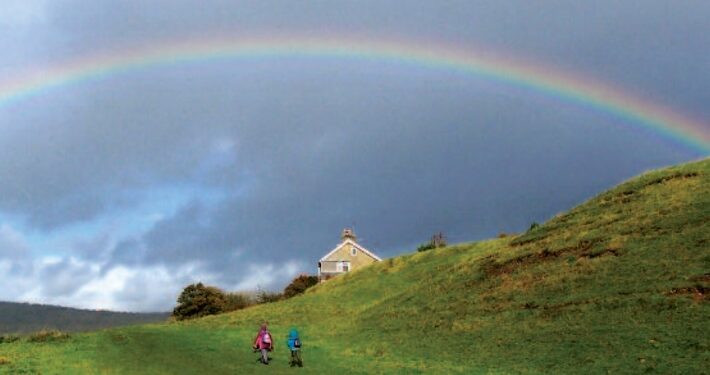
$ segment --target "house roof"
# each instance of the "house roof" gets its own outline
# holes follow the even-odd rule
[[[324,261],[329,257],[336,252],[345,245],[349,244],[355,247],[378,261],[383,260],[372,252],[361,246],[361,245],[350,239],[347,239],[339,244],[332,250],[319,260]]]

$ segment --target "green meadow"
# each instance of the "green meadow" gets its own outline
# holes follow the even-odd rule
[[[303,295],[285,301],[251,307],[240,311],[191,321],[126,327],[80,334],[24,337],[0,344],[0,373],[85,374],[365,373],[468,373],[473,374],[626,373],[701,374],[710,371],[710,159],[643,174],[622,184],[524,233],[392,258],[314,287]],[[262,320],[267,320],[277,341],[271,365],[260,365],[251,349],[251,342]],[[289,368],[285,337],[291,326],[299,327],[303,343],[304,368]]]

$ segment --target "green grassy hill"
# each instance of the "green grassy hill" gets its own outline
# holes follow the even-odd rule
[[[710,366],[710,159],[645,174],[627,182],[520,236],[459,245],[390,259],[317,286],[304,295],[286,301],[184,323],[160,324],[114,329],[34,343],[23,339],[0,347],[0,372],[159,374],[206,373],[422,373],[707,373]],[[271,366],[259,365],[249,346],[260,321],[268,320],[272,331],[279,339]],[[287,353],[282,342],[290,326],[299,327],[303,335],[305,368],[287,368]]]

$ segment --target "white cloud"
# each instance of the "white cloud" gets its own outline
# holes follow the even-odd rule
[[[34,289],[23,296],[22,300],[82,308],[121,311],[167,311],[171,310],[179,293],[185,285],[193,282],[196,277],[202,280],[214,280],[214,276],[203,272],[194,264],[186,265],[171,269],[164,266],[132,267],[118,266],[102,274],[99,263],[79,262],[75,260],[63,260],[62,264],[67,268],[59,273],[58,280],[53,281],[46,277],[36,281],[46,285]],[[51,293],[53,289],[46,286],[48,282],[59,283],[61,288],[68,286],[60,284],[69,280],[63,276],[74,275],[75,286],[73,285],[70,293],[62,294]],[[34,277],[44,274],[44,269],[38,269]]]
[[[185,265],[173,270],[163,266],[159,266],[136,268],[129,268],[122,266],[116,267],[103,275],[92,280],[77,291],[75,297],[84,301],[89,306],[96,308],[125,311],[168,311],[172,309],[179,294],[183,287],[191,282],[192,277],[199,275],[209,279],[211,275],[202,274],[195,265]]]
[[[304,263],[291,260],[277,268],[273,263],[265,264],[253,264],[249,265],[246,277],[232,288],[233,290],[248,291],[255,290],[259,288],[264,289],[268,289],[278,283],[282,283],[296,276],[300,271],[304,269]]]
[[[0,225],[0,284],[6,286],[0,290],[0,300],[17,301],[50,304],[81,308],[126,311],[169,311],[174,307],[178,295],[186,285],[198,282],[216,286],[229,291],[253,291],[259,288],[272,290],[291,279],[304,269],[304,263],[294,260],[281,263],[266,262],[262,264],[252,263],[247,266],[247,272],[226,279],[222,273],[209,268],[209,264],[196,261],[173,264],[156,264],[132,266],[118,265],[106,270],[106,260],[102,257],[88,257],[81,251],[68,251],[68,255],[53,255],[34,256],[25,235],[7,222]],[[101,241],[89,241],[89,247],[101,245]],[[77,247],[77,243],[66,241],[64,246]]]
[[[267,289],[295,277],[303,267],[301,262],[289,261],[279,267],[272,264],[261,265],[251,264],[243,280],[234,285],[221,284],[219,275],[205,270],[199,264],[193,263],[169,268],[165,266],[133,267],[118,266],[103,274],[96,272],[92,280],[80,287],[70,298],[53,299],[53,303],[82,307],[126,311],[169,311],[175,306],[178,295],[186,285],[198,282],[216,286],[229,291],[241,290],[252,291],[261,288]]]

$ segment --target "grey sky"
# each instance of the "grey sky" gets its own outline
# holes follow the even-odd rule
[[[298,272],[313,272],[318,258],[336,244],[341,228],[352,225],[365,244],[384,258],[411,251],[435,232],[442,231],[454,242],[480,239],[522,230],[646,169],[690,160],[703,156],[681,144],[629,126],[624,120],[571,103],[457,73],[402,65],[332,59],[283,58],[252,61],[232,60],[131,71],[54,90],[0,107],[0,270],[13,271],[0,279],[8,288],[0,298],[124,310],[169,310],[183,285],[200,280],[228,289],[281,288]],[[0,84],[25,71],[39,71],[74,59],[194,37],[289,34],[331,36],[351,35],[443,43],[465,49],[484,46],[616,85],[639,97],[664,104],[705,121],[710,117],[710,55],[706,52],[710,4],[703,1],[535,1],[419,1],[403,2],[183,1],[10,1],[0,12]]]

